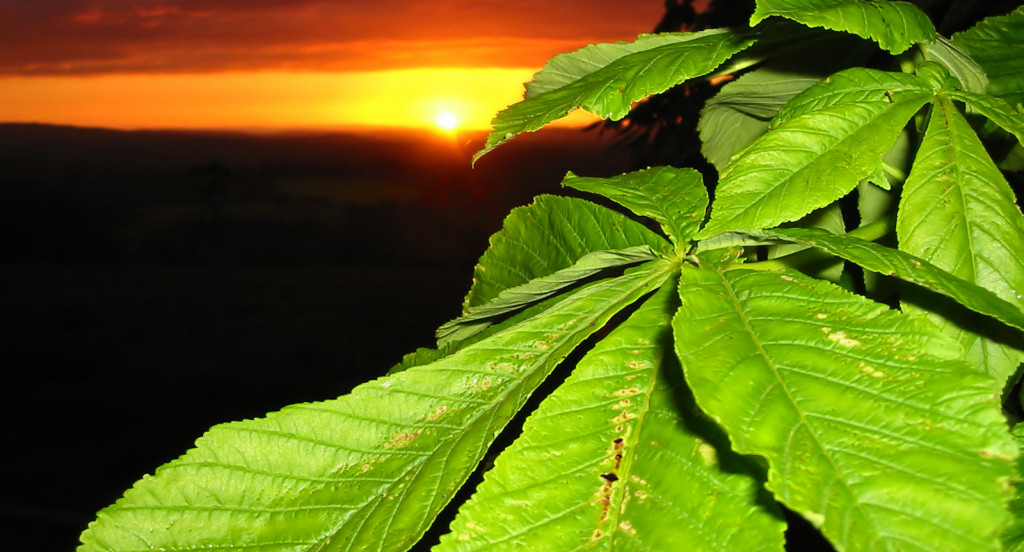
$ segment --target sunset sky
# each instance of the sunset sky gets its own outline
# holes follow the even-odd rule
[[[463,128],[485,128],[496,111],[521,98],[522,85],[550,56],[598,41],[628,40],[653,28],[664,10],[663,0],[521,1],[467,0],[289,1],[249,0],[0,0],[0,122],[34,122],[122,128],[267,128],[379,126],[431,127],[441,112],[451,112]]]

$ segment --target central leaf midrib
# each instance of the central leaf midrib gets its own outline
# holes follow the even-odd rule
[[[632,469],[638,450],[638,446],[645,421],[649,416],[651,405],[651,399],[658,381],[658,376],[664,363],[665,355],[662,350],[657,362],[652,362],[648,383],[641,411],[637,416],[634,426],[635,431],[631,432],[631,442],[629,448],[630,454],[625,455],[619,470],[622,474],[619,479],[625,483],[619,487],[618,501],[616,500],[614,510],[608,519],[609,526],[612,530],[608,542],[611,550],[615,549],[614,545],[620,532],[618,527],[624,501],[626,497],[626,491],[628,476],[632,474]],[[653,349],[658,346],[652,341],[648,349]],[[664,331],[665,327],[663,325],[659,327]]]
[[[802,425],[810,430],[815,427],[806,417],[785,382],[778,368],[764,349],[761,342],[749,321],[742,307],[742,303],[736,294],[731,282],[727,279],[721,269],[714,267],[713,271],[720,279],[728,294],[729,300],[752,342],[775,378],[776,383],[783,391],[792,408],[797,414]],[[861,513],[863,519],[873,521],[849,487],[845,478],[836,478],[835,482],[843,489],[852,503],[854,508]],[[840,470],[819,437],[818,433],[816,429],[808,432],[813,438],[814,442],[833,469],[836,474],[845,474],[845,470]],[[873,527],[875,536],[880,534],[877,526]],[[826,515],[826,508],[822,508],[822,516]],[[778,467],[772,470],[777,471]],[[844,531],[844,541],[846,536]]]

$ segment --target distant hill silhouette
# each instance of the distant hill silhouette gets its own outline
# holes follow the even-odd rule
[[[19,261],[188,263],[209,261],[250,264],[343,264],[375,262],[389,264],[471,263],[486,244],[486,235],[496,230],[504,213],[538,193],[555,191],[567,169],[591,175],[613,174],[628,166],[627,153],[608,154],[612,138],[570,129],[550,129],[518,139],[483,158],[472,170],[469,157],[481,146],[484,133],[472,133],[450,138],[427,132],[293,132],[265,133],[166,131],[128,131],[26,124],[0,124],[0,230],[5,238],[3,262]],[[198,192],[188,174],[211,163],[226,168],[232,179],[218,198],[222,230],[213,244],[209,230],[212,196]]]

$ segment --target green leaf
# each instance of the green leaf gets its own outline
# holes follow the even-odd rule
[[[713,29],[692,33],[676,33],[677,40],[673,43],[641,50],[621,57],[595,71],[582,64],[570,82],[556,89],[547,89],[547,84],[539,88],[544,91],[501,111],[492,122],[493,130],[488,137],[484,148],[474,156],[474,161],[502,143],[523,132],[535,131],[578,108],[582,108],[604,119],[618,120],[628,114],[634,102],[664,91],[687,80],[708,74],[732,56],[754,43],[754,37],[723,29]],[[647,38],[643,45],[652,46]]]
[[[798,221],[791,223],[793,226],[802,227],[820,228],[829,232],[838,234],[846,232],[845,222],[839,204],[833,203],[827,207],[814,211]],[[826,262],[803,268],[805,274],[835,282],[839,279],[843,271],[844,263],[842,259],[832,258]],[[767,259],[775,259],[787,256],[809,248],[809,246],[800,244],[784,243],[767,246]]]
[[[716,96],[705,103],[698,125],[702,144],[702,153],[721,172],[732,156],[750,144],[768,129],[767,121],[775,117],[786,103],[809,87],[842,68],[864,63],[878,51],[873,45],[855,37],[813,30],[785,20],[764,28],[757,44],[732,59],[730,64],[751,56],[767,63],[742,75],[735,81],[725,84]]]
[[[936,32],[928,16],[912,4],[905,2],[892,2],[884,0],[757,0],[755,10],[750,20],[751,27],[771,16],[777,16],[789,19],[810,27],[820,28],[849,33],[877,42],[880,47],[894,54],[902,53],[914,44],[936,39]]]
[[[826,206],[849,192],[862,180],[871,176],[882,163],[882,157],[892,146],[908,121],[935,93],[914,84],[920,79],[906,79],[882,72],[857,69],[837,73],[824,82],[809,88],[789,103],[777,117],[781,122],[736,156],[722,173],[709,223],[696,237],[704,238],[729,230],[771,227],[798,219],[819,208]],[[895,89],[890,85],[903,82],[904,87]]]
[[[1014,136],[1020,144],[1024,144],[1024,114],[1015,110],[1002,99],[991,96],[958,91],[949,91],[946,96],[964,102],[968,108],[986,117],[1001,128]]]
[[[414,352],[406,354],[402,357],[401,361],[390,368],[387,373],[389,375],[406,370],[415,366],[419,366],[429,364],[438,360],[454,352],[455,348],[450,346],[442,346],[437,349],[421,348],[417,348]]]
[[[539,72],[534,75],[532,81],[525,84],[524,99],[529,99],[545,92],[558,89],[571,84],[585,76],[598,71],[624,56],[687,40],[688,36],[684,33],[663,33],[659,34],[641,34],[633,41],[591,44],[573,52],[560,54],[550,59]]]
[[[1024,552],[1024,480],[1017,478],[1013,483],[1016,495],[1010,505],[1010,512],[1013,518],[1012,523],[1007,527],[1002,536],[1005,549],[1010,552]],[[1018,423],[1013,428],[1011,433],[1017,444],[1018,450],[1021,454],[1018,458],[1017,468],[1019,473],[1024,473],[1024,423]]]
[[[882,220],[892,220],[890,227],[894,226],[893,214],[896,210],[898,203],[898,193],[892,192],[891,188],[883,188],[864,181],[859,184],[857,190],[857,209],[859,217],[858,227],[864,227]],[[900,135],[892,149],[883,157],[883,161],[904,174],[909,169],[911,152],[911,131],[908,127]],[[870,297],[882,297],[896,295],[898,283],[889,278],[869,271],[862,271],[861,275],[866,295]],[[915,147],[918,139],[915,129]]]
[[[830,42],[839,35],[818,29],[814,29],[789,21],[780,20],[760,27],[752,31],[756,34],[757,42],[747,49],[734,55],[706,77],[711,79],[737,75],[750,68],[794,55],[794,53]]]
[[[1004,16],[987,18],[968,30],[954,35],[951,42],[964,51],[983,68],[989,79],[988,93],[1001,98],[1014,105],[1024,102],[1024,7],[1019,7],[1014,11]]]
[[[978,94],[984,94],[989,87],[989,80],[983,69],[965,52],[950,41],[942,37],[938,37],[936,41],[922,43],[921,48],[924,60],[941,64],[960,82],[962,90]]]
[[[473,285],[465,301],[464,309],[481,305],[495,298],[502,290],[524,284],[532,280],[571,266],[588,253],[604,250],[615,250],[647,245],[657,252],[668,251],[668,244],[664,238],[620,213],[581,199],[542,195],[535,198],[531,205],[514,209],[505,219],[502,229],[490,237],[490,246],[475,267]]]
[[[999,168],[1005,171],[1012,172],[1016,172],[1024,170],[1024,147],[1019,143],[1014,145],[1004,158],[1000,161]]]
[[[653,261],[621,277],[592,284],[542,314],[426,366],[418,366],[356,387],[350,395],[322,403],[295,405],[261,419],[215,426],[190,452],[137,483],[120,501],[105,509],[83,535],[80,552],[107,550],[219,550],[262,549],[280,551],[337,550],[403,550],[416,541],[477,465],[491,442],[558,362],[620,310],[664,284],[675,269],[666,261]]]
[[[1013,192],[972,129],[950,100],[940,97],[933,107],[931,118],[911,172],[904,185],[897,218],[897,234],[900,248],[959,278],[986,288],[1005,300],[1024,306],[1019,298],[1024,289],[1024,261],[1020,256],[1024,249],[1024,217],[1016,206]],[[991,331],[958,311],[942,312],[932,300],[918,297],[918,301],[904,301],[904,310],[926,315],[964,346],[969,361],[986,368],[999,382],[1006,381],[1020,363],[1020,352],[999,340]],[[915,302],[926,302],[926,306],[914,307]]]
[[[438,551],[499,550],[561,551],[570,550],[783,550],[783,522],[760,488],[760,471],[747,459],[734,454],[716,426],[700,414],[686,388],[671,349],[670,320],[677,303],[674,282],[667,284],[589,352],[562,386],[550,395],[524,424],[523,435],[498,457],[474,496],[461,510]]]
[[[925,79],[915,75],[855,67],[835,73],[810,87],[785,105],[771,123],[772,128],[778,127],[790,120],[803,115],[813,113],[821,109],[859,102],[870,103],[899,103],[914,100],[921,97],[932,97],[936,89]]]
[[[841,551],[879,550],[966,551],[999,550],[999,534],[1008,519],[1006,509],[1017,450],[1003,424],[997,385],[991,378],[957,358],[959,347],[926,323],[792,270],[779,273],[683,266],[679,291],[683,302],[673,324],[677,350],[698,405],[726,429],[737,452],[765,456],[769,465],[767,486],[779,500],[811,521]]]
[[[768,121],[776,115],[785,103],[804,90],[822,79],[799,70],[777,70],[765,67],[750,72],[723,86],[719,93],[708,101],[702,111],[698,127],[702,144],[701,153],[721,172],[733,155],[751,143],[768,129]]]
[[[974,311],[994,318],[1008,325],[1024,330],[1024,311],[1019,307],[1021,298],[1015,297],[1015,303],[1008,302],[987,289],[957,277],[911,254],[848,235],[834,235],[819,229],[779,228],[771,230],[734,232],[724,236],[722,243],[737,242],[744,239],[765,241],[778,240],[807,244],[852,262],[871,271],[901,279],[950,298]]]
[[[591,252],[586,254],[570,267],[559,270],[549,275],[533,279],[524,284],[502,290],[495,298],[484,304],[469,308],[463,316],[441,326],[436,332],[439,347],[469,338],[492,324],[494,319],[517,311],[528,305],[541,301],[558,293],[565,289],[607,269],[634,264],[655,258],[655,254],[648,245],[643,245],[617,250]]]
[[[563,181],[564,186],[604,196],[618,203],[641,217],[648,217],[659,223],[663,231],[678,248],[688,246],[689,241],[698,230],[705,217],[708,201],[708,195],[701,176],[696,170],[688,168],[657,167],[608,178],[594,178],[580,177],[569,173]]]

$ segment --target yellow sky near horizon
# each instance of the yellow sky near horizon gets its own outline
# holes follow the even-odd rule
[[[531,79],[537,68],[423,68],[384,71],[332,73],[324,72],[234,72],[203,74],[0,77],[0,121],[132,129],[174,128],[179,129],[262,128],[377,127],[433,128],[440,112],[450,112],[458,121],[459,130],[486,130],[493,116],[501,109],[522,99],[523,83]],[[578,112],[559,122],[563,125],[576,126],[595,120],[589,114]]]

